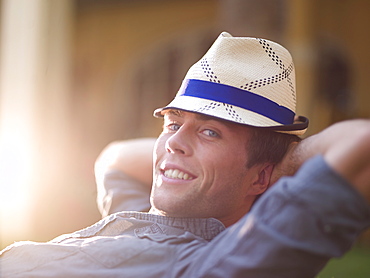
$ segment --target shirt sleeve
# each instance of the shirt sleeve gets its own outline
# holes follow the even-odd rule
[[[317,156],[304,164],[295,176],[283,178],[266,193],[255,205],[250,213],[217,237],[205,248],[197,254],[204,259],[200,266],[196,261],[189,269],[189,277],[314,277],[325,265],[330,258],[340,256],[349,250],[360,233],[370,226],[370,206],[360,194],[345,180],[328,166],[323,157]]]
[[[104,174],[102,180],[97,180],[97,189],[98,187],[97,201],[98,207],[103,217],[116,212],[125,211],[136,211],[147,212],[150,208],[149,195],[150,197],[150,186],[142,183],[122,172],[118,170],[111,170]]]

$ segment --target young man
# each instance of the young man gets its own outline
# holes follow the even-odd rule
[[[291,143],[301,141],[297,136],[249,127],[197,114],[176,110],[169,110],[165,116],[164,130],[158,141],[156,148],[157,159],[167,155],[165,146],[159,146],[159,144],[177,144],[177,140],[171,135],[178,128],[180,123],[192,118],[201,119],[211,127],[213,125],[213,130],[209,129],[202,131],[204,142],[180,136],[189,142],[202,143],[201,146],[189,146],[189,150],[185,145],[183,151],[195,153],[189,156],[175,154],[176,150],[172,150],[175,155],[170,154],[166,162],[156,162],[156,164],[165,163],[170,164],[173,157],[178,156],[184,164],[188,159],[189,166],[187,172],[174,169],[167,169],[163,173],[168,182],[176,183],[177,187],[172,187],[173,190],[179,189],[188,190],[184,192],[173,192],[175,196],[170,196],[172,189],[159,186],[162,182],[161,171],[157,173],[152,199],[153,203],[152,214],[158,208],[158,204],[171,200],[173,204],[168,204],[166,209],[162,209],[165,215],[174,216],[179,216],[185,213],[185,218],[190,216],[189,205],[196,212],[192,217],[206,217],[205,212],[198,207],[203,203],[208,202],[205,206],[210,216],[220,220],[227,226],[231,225],[230,220],[224,222],[216,213],[216,208],[219,204],[221,212],[229,218],[231,216],[225,208],[225,201],[217,200],[217,196],[224,199],[228,196],[230,203],[226,208],[235,208],[234,223],[246,213],[254,202],[268,187],[270,176],[275,165],[280,162]],[[143,138],[139,139],[113,143],[104,150],[96,163],[96,177],[98,188],[98,205],[103,217],[111,213],[126,210],[149,211],[150,207],[149,197],[152,180],[152,155],[155,142],[155,138]],[[194,181],[200,181],[204,182],[203,189],[210,177],[212,178],[220,177],[218,188],[216,192],[212,193],[216,188],[209,192],[211,196],[195,188]],[[235,182],[242,178],[251,179],[255,174],[257,179],[247,195],[247,203],[240,191],[244,187]],[[190,168],[204,171],[207,176],[205,180],[200,177],[194,180],[194,174],[189,175]],[[217,186],[216,182],[212,180],[212,186]],[[193,137],[190,133],[186,132],[186,136]],[[248,186],[246,182],[241,181],[244,186]],[[220,149],[220,144],[224,144],[224,148]],[[216,133],[216,125],[220,131]],[[239,200],[239,208],[235,207]],[[176,119],[177,124],[171,123]],[[230,185],[225,187],[224,183]],[[171,140],[166,139],[171,136]],[[172,212],[176,209],[176,213]]]
[[[186,277],[314,277],[330,257],[342,255],[370,223],[370,145],[370,124],[368,120],[358,120],[337,124],[299,143],[294,135],[283,136],[287,152],[276,149],[264,153],[255,148],[257,140],[267,151],[276,140],[265,139],[280,133],[302,134],[308,125],[305,117],[294,117],[295,103],[294,70],[290,55],[284,48],[272,42],[251,38],[235,38],[223,32],[203,58],[190,69],[175,99],[167,106],[155,111],[155,115],[164,117],[164,128],[156,143],[154,154],[154,171],[150,213],[122,212],[109,215],[93,226],[71,234],[61,236],[47,243],[17,243],[3,250],[0,258],[1,274],[7,277]],[[258,200],[249,213],[247,213],[257,197],[281,176],[294,174],[293,177],[282,178]],[[273,159],[267,157],[276,153],[281,153]]]

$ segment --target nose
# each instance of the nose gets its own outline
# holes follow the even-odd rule
[[[168,138],[167,138],[165,146],[167,152],[175,154],[179,154],[188,156],[192,154],[193,151],[191,143],[192,141],[191,135],[189,130],[183,125],[177,132],[173,134]]]

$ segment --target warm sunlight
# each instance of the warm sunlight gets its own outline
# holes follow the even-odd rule
[[[31,187],[33,178],[32,173],[31,149],[28,142],[22,139],[19,135],[3,132],[0,150],[0,232],[1,240],[5,242],[16,239],[27,233],[30,228],[29,222],[30,216],[30,200],[32,196]]]
[[[33,1],[3,1],[1,22],[2,28],[0,43],[1,50],[0,65],[0,93],[1,97],[0,110],[0,226],[2,244],[10,239],[15,240],[28,234],[30,228],[28,219],[32,213],[30,203],[34,189],[35,180],[33,176],[35,172],[33,168],[37,164],[34,153],[36,152],[35,141],[35,134],[37,134],[37,104],[40,100],[38,96],[40,89],[40,56],[42,52],[38,42],[41,35],[42,14],[37,4],[32,5]],[[24,9],[19,9],[21,4]]]

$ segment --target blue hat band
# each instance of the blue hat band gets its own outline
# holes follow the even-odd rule
[[[217,83],[201,80],[189,79],[184,81],[185,83],[181,88],[179,94],[181,96],[188,96],[206,99],[228,104],[243,108],[250,111],[257,113],[277,122],[284,125],[293,124],[295,113],[289,109],[276,103],[266,98],[251,92],[224,84]]]

